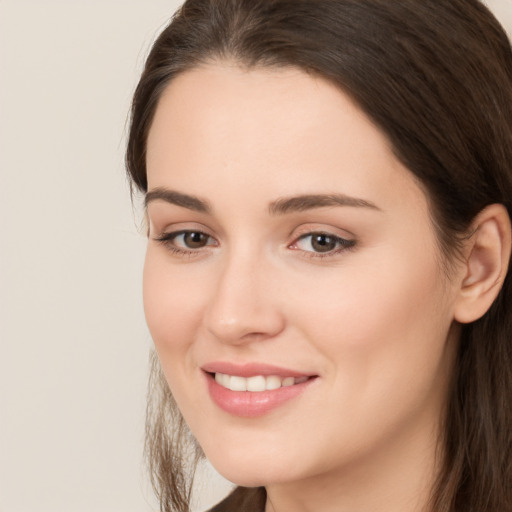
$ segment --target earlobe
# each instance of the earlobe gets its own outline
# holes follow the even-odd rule
[[[494,204],[487,207],[478,214],[473,223],[472,228],[473,235],[468,241],[468,246],[465,252],[465,274],[463,278],[455,306],[454,319],[461,323],[470,323],[482,317],[490,307],[496,298],[501,288],[507,273],[511,250],[511,222],[506,208],[500,204]]]

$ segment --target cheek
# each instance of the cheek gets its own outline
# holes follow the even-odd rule
[[[205,291],[195,282],[191,282],[185,273],[175,269],[166,261],[166,257],[153,248],[148,246],[145,262],[143,277],[143,293],[144,309],[147,323],[158,353],[162,356],[167,353],[174,354],[185,351],[193,338],[193,334],[198,327],[201,316],[201,301]]]
[[[330,363],[332,380],[347,396],[347,400],[357,396],[362,406],[364,396],[369,400],[375,400],[385,392],[390,397],[394,394],[406,393],[414,387],[417,391],[434,385],[434,381],[444,360],[444,352],[451,321],[449,296],[446,292],[437,262],[424,254],[408,254],[404,251],[401,257],[395,251],[388,256],[381,251],[379,262],[360,261],[343,269],[327,283],[317,282],[316,292],[301,300],[301,307],[295,311],[295,315],[307,336]]]
[[[204,295],[204,288],[195,280],[191,280],[187,273],[170,265],[165,255],[153,247],[148,247],[145,261],[143,277],[143,295],[146,320],[165,378],[182,413],[190,420],[197,416],[194,408],[195,398],[200,392],[199,383],[189,377],[196,366],[192,356],[193,340],[197,338],[197,333],[202,317]]]
[[[409,258],[386,260],[383,255],[380,266],[351,266],[339,271],[339,277],[332,276],[329,283],[318,278],[307,297],[295,293],[297,307],[292,314],[303,336],[323,356],[322,360],[326,362],[324,377],[325,389],[321,411],[311,410],[308,415],[315,419],[310,427],[316,431],[318,438],[339,439],[324,456],[322,464],[336,463],[338,453],[365,451],[371,446],[376,446],[391,433],[399,431],[413,419],[429,419],[429,428],[439,416],[451,369],[451,355],[446,349],[448,332],[451,324],[446,295],[436,262]]]

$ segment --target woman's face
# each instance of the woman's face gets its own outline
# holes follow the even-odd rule
[[[189,71],[172,80],[161,98],[149,135],[147,149],[149,238],[144,274],[144,301],[147,320],[168,383],[184,417],[211,463],[228,479],[247,486],[301,480],[363,466],[370,461],[426,457],[432,451],[450,376],[457,337],[452,325],[457,286],[445,277],[424,193],[394,155],[385,137],[347,97],[327,82],[297,70],[241,69],[234,64],[220,62]]]

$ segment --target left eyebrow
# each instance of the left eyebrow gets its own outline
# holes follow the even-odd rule
[[[269,206],[269,212],[273,215],[281,215],[293,212],[300,212],[323,207],[342,206],[366,208],[378,211],[382,211],[378,206],[371,202],[366,200],[345,195],[346,194],[308,194],[296,196],[280,198],[272,202]]]

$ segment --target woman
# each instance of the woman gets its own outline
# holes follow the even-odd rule
[[[512,510],[511,418],[512,412],[512,327],[510,271],[512,188],[512,56],[509,40],[489,11],[478,0],[188,0],[155,42],[134,97],[127,156],[130,179],[145,196],[149,238],[144,275],[144,309],[160,362],[154,362],[146,446],[162,511],[187,510],[192,470],[184,458],[206,456],[222,475],[240,486],[216,511],[495,511]]]

